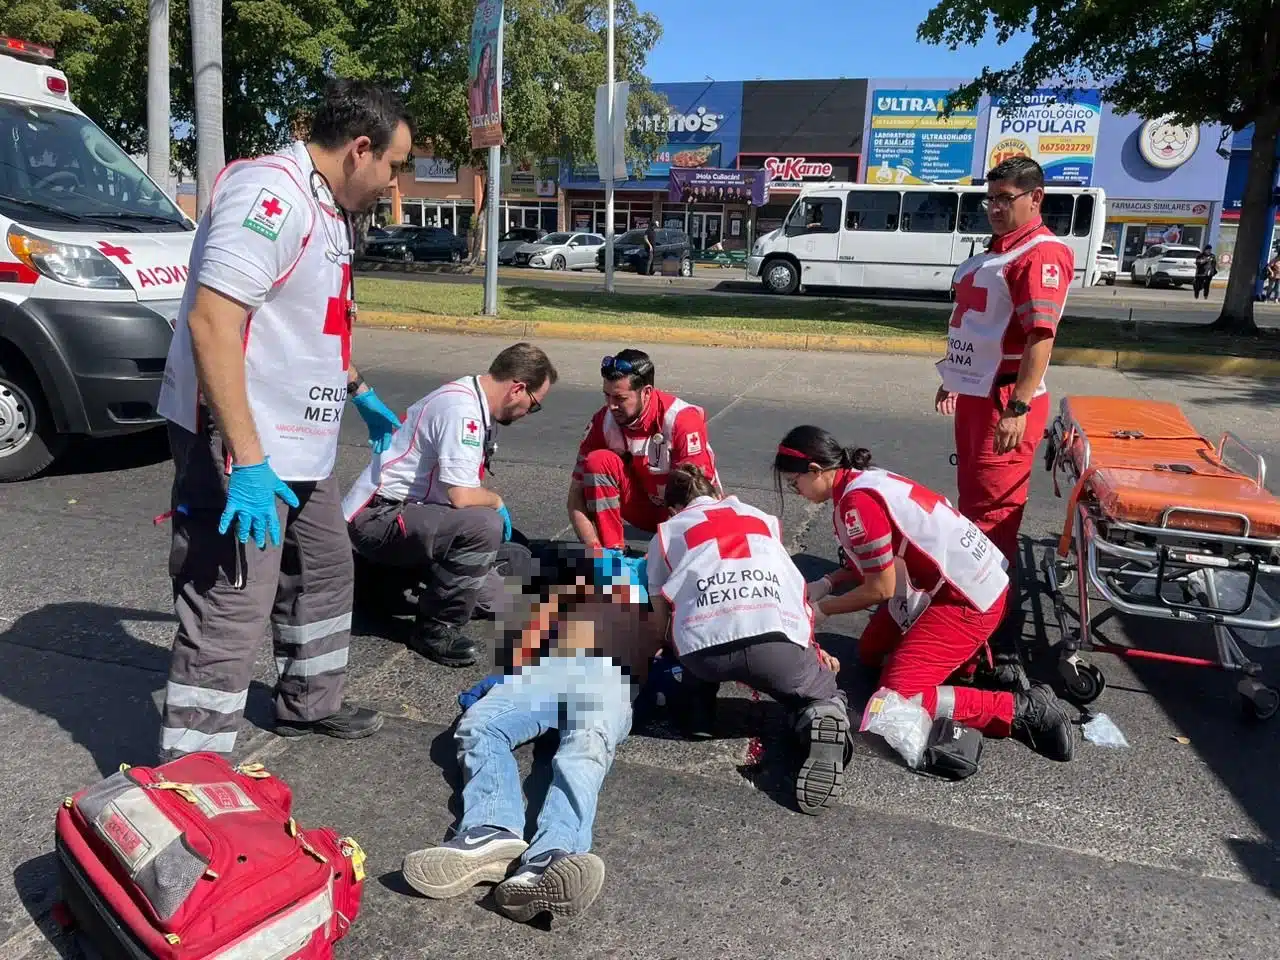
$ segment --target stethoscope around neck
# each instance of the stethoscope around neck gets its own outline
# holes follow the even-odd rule
[[[348,213],[337,204],[330,183],[322,172],[313,168],[309,177],[309,187],[314,200],[321,209],[320,216],[325,236],[325,257],[335,264],[349,263],[354,254],[354,244],[352,227]],[[336,218],[326,215],[325,206],[330,206],[336,213],[340,213],[342,227],[338,228],[331,221]],[[317,188],[317,181],[322,185],[331,202],[326,204]]]

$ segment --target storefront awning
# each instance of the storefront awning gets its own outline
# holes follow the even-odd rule
[[[767,171],[712,168],[691,168],[687,169],[672,169],[669,174],[668,199],[674,203],[745,203],[758,207],[767,204],[769,195],[768,176]]]

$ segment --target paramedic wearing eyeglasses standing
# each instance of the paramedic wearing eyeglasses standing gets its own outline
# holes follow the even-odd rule
[[[1040,210],[1045,196],[1043,170],[1029,157],[1013,157],[989,171],[985,204],[993,235],[989,250],[960,264],[954,278],[955,305],[949,324],[947,356],[936,365],[943,379],[934,402],[939,413],[954,414],[957,463],[958,509],[981,529],[1008,558],[1016,585],[1018,534],[1027,499],[1034,456],[1047,423],[1050,399],[1043,381],[1075,268],[1073,251],[1042,222]]]
[[[603,358],[600,369],[606,403],[591,419],[581,442],[568,496],[569,519],[580,541],[590,549],[623,550],[625,522],[651,535],[670,516],[664,502],[665,481],[674,465],[693,463],[719,488],[714,455],[709,442],[705,411],[655,387],[655,368],[649,356],[640,350],[627,349]]]
[[[462,667],[474,664],[479,653],[473,641],[462,633],[478,603],[493,612],[503,583],[493,570],[501,543],[511,540],[511,516],[500,495],[483,486],[496,442],[496,424],[505,426],[538,411],[558,375],[544,351],[530,343],[518,343],[500,352],[483,375],[463,377],[447,383],[412,405],[386,453],[376,453],[342,502],[353,546],[361,555],[377,563],[419,570],[427,588],[420,594],[417,619],[408,647],[445,666]]]
[[[395,96],[365,84],[339,81],[329,88],[313,119],[310,139],[261,158],[230,164],[216,180],[194,241],[187,285],[169,354],[158,409],[167,418],[175,467],[170,565],[178,622],[162,720],[161,751],[169,758],[197,751],[232,752],[267,620],[271,620],[276,669],[276,732],[289,737],[317,733],[345,739],[369,736],[382,724],[378,714],[343,703],[354,577],[351,550],[333,474],[341,416],[350,397],[365,421],[375,449],[384,448],[400,421],[364,382],[350,359],[354,306],[351,289],[351,237],[347,213],[369,209],[406,162],[413,138],[408,118]]]

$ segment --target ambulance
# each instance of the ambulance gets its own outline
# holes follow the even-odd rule
[[[0,37],[0,483],[31,478],[48,468],[77,436],[108,437],[149,429],[162,423],[156,404],[176,315],[186,282],[195,225],[116,143],[74,105],[66,75],[53,66],[54,50],[20,39]]]

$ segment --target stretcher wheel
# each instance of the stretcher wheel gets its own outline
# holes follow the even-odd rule
[[[1091,664],[1077,661],[1061,660],[1059,667],[1060,673],[1065,687],[1066,699],[1080,706],[1085,706],[1093,702],[1099,697],[1106,687],[1105,678],[1100,669]]]
[[[1273,718],[1280,709],[1280,691],[1251,678],[1246,678],[1237,685],[1241,698],[1241,706],[1246,719],[1263,723]]]

